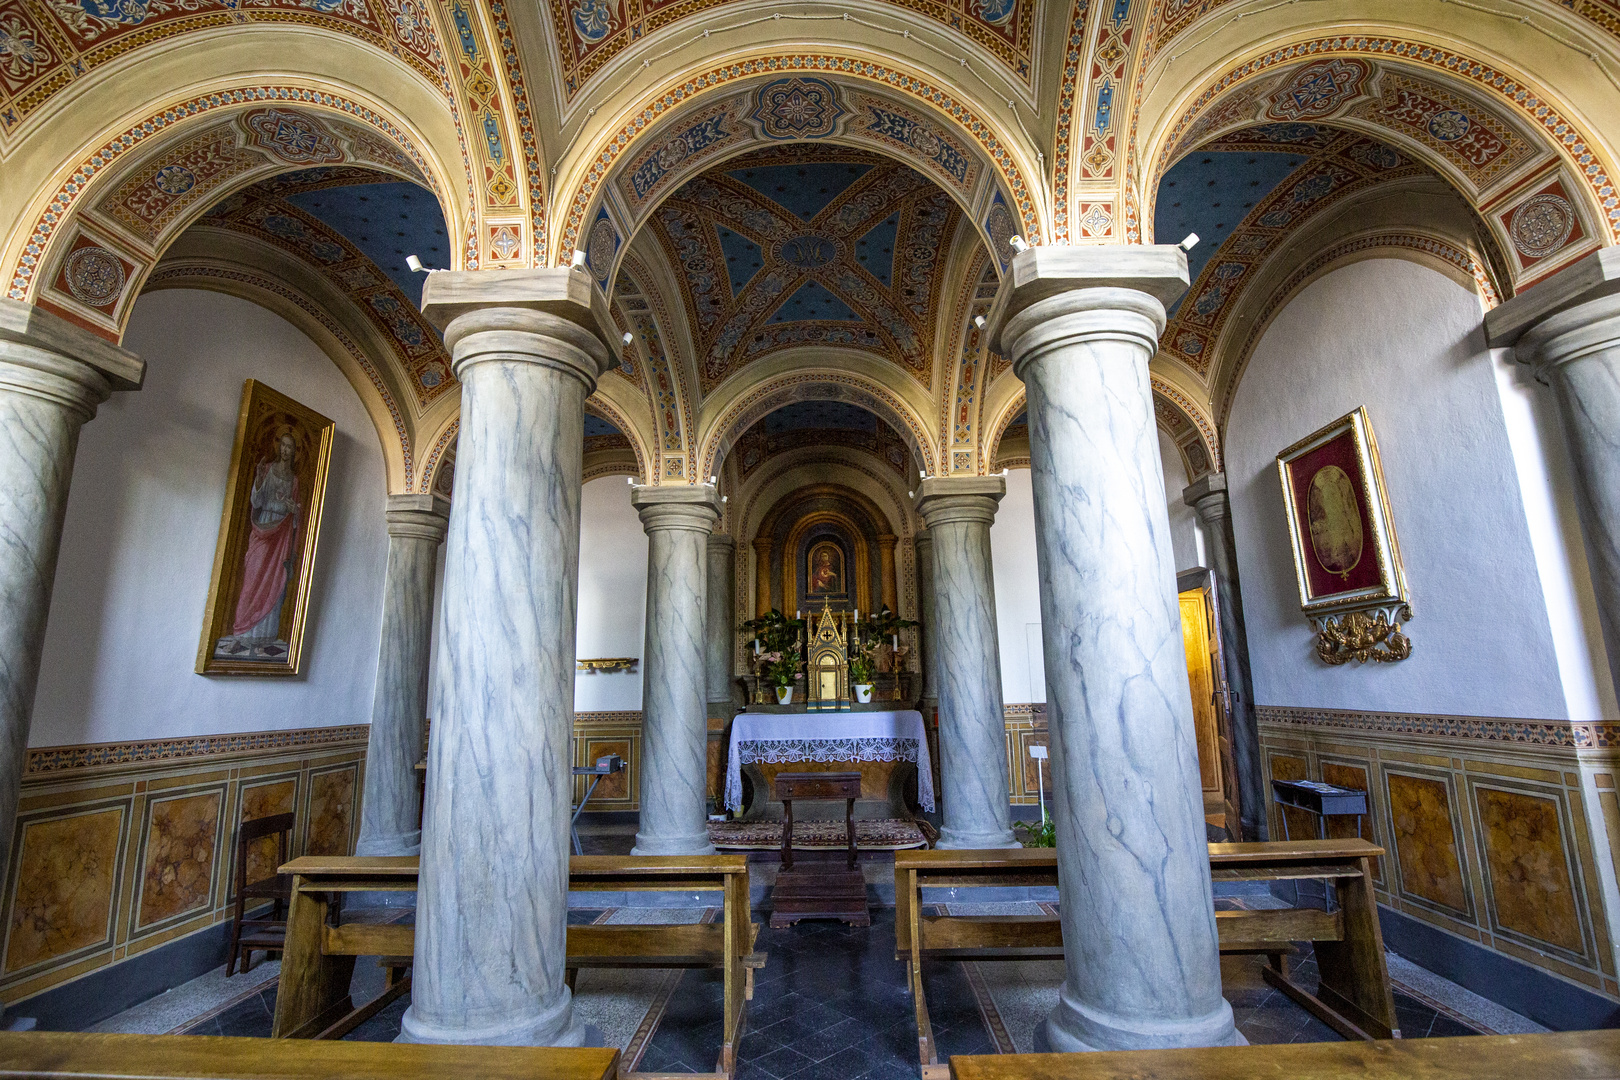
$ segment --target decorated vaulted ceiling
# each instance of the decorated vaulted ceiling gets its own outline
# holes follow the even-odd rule
[[[751,362],[795,345],[856,349],[895,363],[926,386],[929,382],[946,261],[962,215],[953,197],[906,164],[866,151],[815,144],[767,148],[732,159],[685,183],[654,211],[649,225],[679,277],[702,390],[705,394]]]
[[[885,421],[858,406],[838,401],[806,401],[783,406],[758,421],[739,438],[731,451],[736,463],[738,479],[746,481],[774,456],[803,448],[842,447],[865,451],[878,458],[898,477],[914,477],[916,468],[906,443]]]

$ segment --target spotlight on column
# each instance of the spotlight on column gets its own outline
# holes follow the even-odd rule
[[[586,261],[586,252],[577,249],[573,252],[571,264],[571,269],[583,269]]]
[[[717,477],[715,475],[711,475],[708,480],[708,485],[712,486],[716,485],[717,481]]]
[[[625,332],[622,336],[622,341],[624,345],[630,345],[633,340],[633,334],[630,332]]]
[[[413,254],[407,256],[406,262],[409,269],[413,272],[428,274],[440,271],[433,268],[429,268],[425,267],[417,256]]]
[[[1008,243],[1016,253],[1021,253],[1031,247],[1028,243],[1022,236],[1015,234],[1009,238]]]
[[[919,470],[919,478],[925,480],[926,480],[927,476],[926,472],[922,470]]]
[[[1194,232],[1189,234],[1177,245],[1184,250],[1190,252],[1200,241],[1199,235]]]
[[[974,325],[982,331],[985,327],[987,321],[984,315],[979,315],[974,318]]]

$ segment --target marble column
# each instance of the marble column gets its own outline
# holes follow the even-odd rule
[[[1584,258],[1488,312],[1484,323],[1490,347],[1513,346],[1517,360],[1535,367],[1538,380],[1552,389],[1573,463],[1575,504],[1582,529],[1611,677],[1620,694],[1620,248],[1605,248]]]
[[[420,849],[417,765],[423,753],[437,555],[448,525],[445,502],[430,494],[390,495],[386,513],[389,536],[380,645],[371,725],[369,731],[358,855],[381,856],[416,854]],[[384,899],[404,894],[378,893]]]
[[[447,538],[444,596],[418,898],[412,1002],[403,1019],[402,1041],[469,1044],[580,1045],[586,1037],[564,982],[573,706],[584,401],[613,359],[602,330],[613,324],[587,272],[557,269],[432,273],[425,284],[423,311],[442,330],[461,389],[455,488]]]
[[[137,356],[40,308],[0,298],[0,873],[8,864],[65,512],[80,429],[112,391],[139,389],[146,366]]]
[[[887,605],[892,612],[899,615],[898,584],[895,554],[898,538],[890,534],[880,534],[877,538],[880,552],[879,565],[882,578],[880,591],[882,604]]]
[[[763,617],[772,610],[771,593],[771,556],[772,539],[767,536],[756,537],[752,544],[756,557],[755,584],[756,598],[755,609],[756,617]]]
[[[1039,247],[1017,254],[992,309],[993,347],[1010,358],[1027,392],[1055,823],[1067,972],[1057,1005],[1042,1026],[1042,1043],[1058,1051],[1223,1045],[1237,1041],[1231,1007],[1223,999],[1188,678],[1182,644],[1168,513],[1147,369],[1170,302],[1187,288],[1186,255],[1176,246],[1091,248]]]
[[[649,539],[645,651],[643,661],[643,733],[640,778],[640,822],[632,855],[686,855],[714,853],[706,832],[706,751],[707,735],[706,680],[707,553],[710,531],[721,515],[717,490],[705,485],[639,486],[631,495]]]
[[[935,590],[935,568],[933,536],[924,530],[915,534],[914,545],[919,604],[920,638],[922,649],[919,668],[922,685],[918,696],[919,704],[925,708],[937,707],[939,682],[937,666],[938,648],[938,611]]]
[[[736,648],[736,636],[734,628],[735,594],[735,540],[725,534],[711,534],[707,543],[706,689],[711,712],[722,712],[728,720],[737,698],[736,680],[733,671]]]
[[[1241,592],[1225,473],[1211,473],[1202,477],[1183,490],[1183,502],[1194,509],[1204,530],[1207,552],[1215,580],[1223,674],[1229,697],[1232,747],[1240,804],[1242,841],[1260,841],[1268,839],[1268,792],[1262,766]]]
[[[1002,477],[925,478],[916,493],[916,507],[933,541],[936,624],[942,824],[937,848],[976,849],[1019,846],[1011,831],[1004,714],[989,531],[1006,484]]]

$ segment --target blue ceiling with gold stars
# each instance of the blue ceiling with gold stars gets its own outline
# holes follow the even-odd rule
[[[675,268],[695,340],[700,381],[705,393],[750,361],[787,347],[820,345],[869,351],[901,365],[925,382],[930,368],[946,251],[962,216],[955,201],[931,180],[902,163],[865,151],[821,144],[798,144],[757,151],[724,163],[687,182],[654,212],[650,229]]]

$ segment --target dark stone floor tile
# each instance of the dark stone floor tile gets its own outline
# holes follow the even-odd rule
[[[848,1080],[852,1077],[858,1077],[868,1071],[869,1062],[859,1048],[851,1047],[811,1064],[792,1074],[790,1080]]]
[[[788,1047],[780,1047],[775,1051],[753,1060],[751,1064],[771,1077],[784,1078],[789,1077],[812,1063],[810,1059]]]
[[[604,913],[601,909],[578,909],[570,908],[567,913],[567,925],[590,925]]]
[[[826,1027],[787,1044],[796,1051],[815,1061],[821,1061],[869,1038],[871,1034],[870,1025],[853,1019],[845,1019],[840,1022]]]

